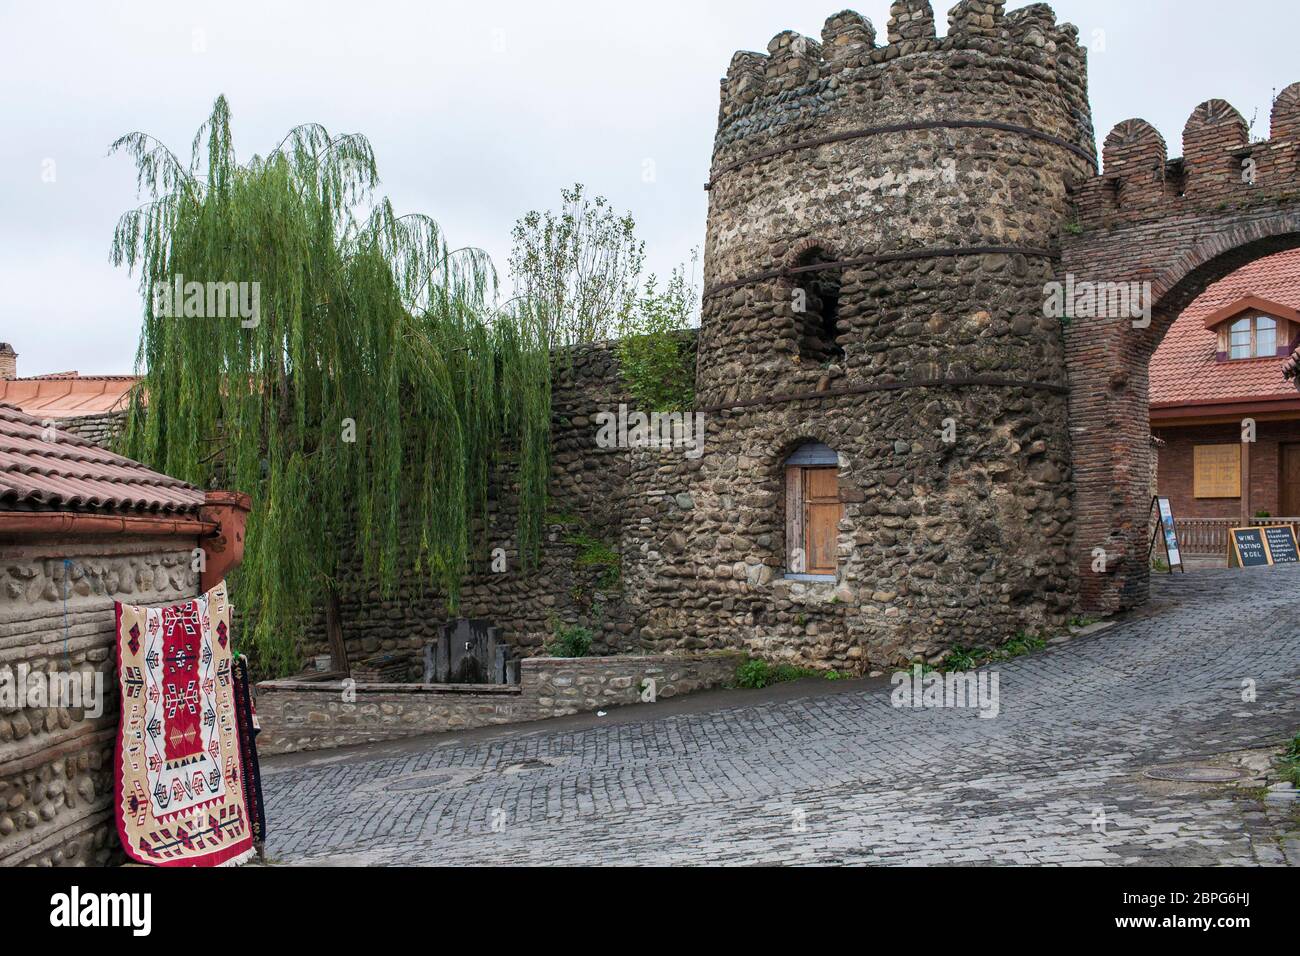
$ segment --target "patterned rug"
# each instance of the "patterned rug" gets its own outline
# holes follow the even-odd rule
[[[223,582],[198,598],[172,606],[151,609],[117,603],[117,657],[121,710],[115,762],[115,813],[119,835],[128,856],[137,862],[161,866],[211,866],[239,864],[253,855],[253,834],[245,797],[230,643],[230,607]]]

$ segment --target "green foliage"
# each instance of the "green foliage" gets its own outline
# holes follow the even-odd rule
[[[1294,787],[1300,789],[1300,733],[1297,733],[1284,752],[1281,759],[1283,775]]]
[[[1010,641],[1005,644],[992,655],[992,660],[1009,660],[1044,649],[1047,645],[1046,639],[1021,632]]]
[[[1258,519],[1267,519],[1271,517],[1270,511],[1264,510],[1259,510],[1255,512],[1254,517]]]
[[[635,238],[635,222],[629,213],[618,217],[604,197],[586,198],[582,183],[561,191],[563,205],[559,213],[531,211],[520,219],[512,231],[513,247],[509,265],[518,294],[535,305],[552,343],[561,347],[608,338],[626,322],[634,310],[645,245]]]
[[[952,648],[944,658],[938,668],[933,668],[945,673],[971,671],[992,662],[1008,661],[1044,649],[1047,645],[1045,639],[1020,632],[1012,639],[998,649],[978,648],[967,648],[959,645]],[[932,669],[927,666],[923,669],[927,672]]]
[[[578,548],[574,563],[579,568],[600,568],[597,580],[598,586],[602,589],[609,589],[617,586],[621,579],[621,557],[611,546],[584,533],[575,533],[567,536],[564,541]]]
[[[585,626],[553,623],[554,640],[546,648],[548,654],[553,657],[562,658],[575,658],[586,657],[590,651],[594,638],[593,632]]]
[[[121,450],[157,469],[203,486],[237,489],[253,496],[244,561],[230,585],[248,624],[243,638],[259,673],[284,674],[295,668],[301,627],[326,591],[367,590],[375,580],[391,595],[402,572],[420,572],[442,587],[454,609],[475,526],[486,516],[488,478],[497,460],[511,462],[521,510],[517,544],[526,564],[534,558],[541,538],[549,463],[550,367],[546,326],[530,305],[492,316],[495,275],[485,253],[472,249],[451,250],[434,220],[423,215],[397,215],[386,198],[370,203],[379,178],[370,143],[358,133],[335,136],[314,123],[294,128],[270,153],[237,162],[226,100],[221,96],[193,141],[189,164],[143,132],[125,135],[111,146],[133,158],[145,204],[122,215],[113,236],[112,261],[138,270],[146,308],[136,365],[144,376],[130,407]],[[180,275],[186,281],[255,283],[260,292],[258,320],[160,317],[150,305]],[[341,555],[353,547],[366,561],[360,578],[342,575]]]
[[[692,315],[698,290],[692,280],[688,280],[685,265],[674,269],[663,291],[659,291],[656,277],[652,275],[647,281],[644,294],[638,301],[635,315],[620,331],[618,354],[621,376],[640,408],[647,411],[684,411],[693,407],[695,370],[693,350],[685,333]],[[692,272],[697,257],[692,253]]]
[[[956,645],[942,661],[941,669],[946,672],[974,670],[978,666],[981,659],[981,652],[975,649],[970,649]]]
[[[1096,617],[1087,615],[1081,615],[1072,617],[1068,620],[1068,626],[1072,628],[1076,628],[1080,629],[1088,627],[1098,622],[1100,619]]]
[[[762,659],[750,658],[738,666],[734,681],[736,687],[748,689],[761,689],[774,684],[822,676],[821,672],[788,664],[773,665]]]

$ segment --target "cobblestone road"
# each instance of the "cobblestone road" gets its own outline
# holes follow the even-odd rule
[[[1211,788],[1150,782],[1141,771],[1159,764],[1229,762],[1228,753],[1275,746],[1300,726],[1300,567],[1255,571],[1206,571],[1159,580],[1151,606],[1122,624],[999,666],[1000,715],[982,720],[974,710],[894,709],[889,681],[802,684],[779,697],[734,692],[707,697],[704,710],[687,699],[563,725],[528,727],[270,759],[265,766],[270,858],[281,863],[350,864],[701,864],[810,863],[1193,864],[1300,864],[1294,803],[1265,801],[1241,788]],[[1243,680],[1255,681],[1256,702],[1242,703]]]

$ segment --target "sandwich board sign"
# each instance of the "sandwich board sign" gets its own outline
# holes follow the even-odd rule
[[[1300,563],[1300,551],[1298,547],[1294,525],[1274,525],[1231,529],[1229,535],[1229,566],[1242,568],[1270,566],[1278,564]]]
[[[1265,540],[1273,564],[1300,563],[1300,549],[1298,549],[1294,525],[1284,525],[1268,526],[1264,528]]]
[[[1163,539],[1169,573],[1172,574],[1175,567],[1186,573],[1182,560],[1176,525],[1169,498],[1156,496],[1153,500],[1153,506],[1158,519],[1158,525],[1154,532],[1149,550],[1149,558],[1157,539]]]

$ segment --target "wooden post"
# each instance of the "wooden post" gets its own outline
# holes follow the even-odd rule
[[[1240,496],[1241,508],[1241,519],[1243,525],[1249,525],[1253,519],[1253,514],[1250,504],[1251,475],[1250,470],[1252,443],[1243,441],[1241,448],[1241,492]]]

